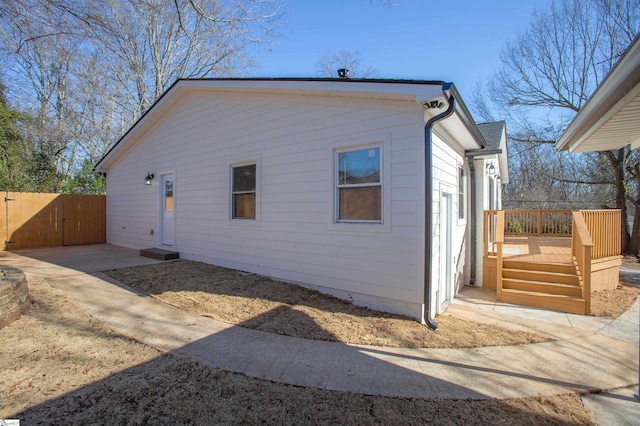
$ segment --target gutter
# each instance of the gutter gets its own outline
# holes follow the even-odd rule
[[[473,151],[469,151],[465,152],[465,156],[468,157],[472,157],[490,155],[498,155],[503,153],[503,150],[499,148],[495,148],[497,149],[488,149]]]
[[[433,216],[433,204],[432,199],[433,195],[432,182],[432,127],[439,121],[445,119],[454,113],[455,107],[455,100],[453,94],[449,94],[448,99],[449,105],[447,110],[431,118],[426,122],[424,132],[425,130],[425,228],[424,251],[425,255],[424,282],[424,301],[422,319],[423,323],[433,330],[437,330],[438,324],[431,317],[431,292],[432,284],[431,280],[432,274],[432,237],[431,232]],[[443,92],[447,92],[453,87],[451,83],[443,83],[442,88]]]

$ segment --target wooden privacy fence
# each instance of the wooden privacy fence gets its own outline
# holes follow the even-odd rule
[[[0,250],[11,250],[36,247],[93,244],[104,243],[106,239],[106,197],[101,195],[50,194],[34,193],[3,192],[3,205],[0,205],[0,231],[3,235],[2,242]]]

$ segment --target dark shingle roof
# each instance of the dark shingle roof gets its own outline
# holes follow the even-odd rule
[[[487,149],[496,149],[500,148],[500,143],[502,135],[506,125],[505,121],[498,121],[494,122],[490,122],[486,123],[478,124],[478,127],[485,140],[487,144]]]

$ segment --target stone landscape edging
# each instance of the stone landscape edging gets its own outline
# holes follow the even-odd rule
[[[16,268],[0,265],[0,328],[4,327],[10,323],[20,318],[21,315],[26,312],[30,304],[30,298],[28,290],[27,280],[24,272]]]

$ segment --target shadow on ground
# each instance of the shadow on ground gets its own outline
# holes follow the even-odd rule
[[[188,424],[310,424],[495,424],[504,422],[514,424],[583,424],[589,419],[584,417],[579,399],[576,395],[508,400],[485,399],[472,390],[422,375],[425,386],[447,388],[451,393],[456,387],[461,399],[391,398],[367,395],[364,388],[362,394],[280,384],[206,366],[198,358],[213,360],[222,352],[230,353],[244,351],[253,346],[258,350],[253,355],[260,359],[260,342],[246,342],[246,347],[225,347],[226,334],[233,333],[233,329],[221,332],[139,365],[114,373],[108,377],[11,415],[26,424]],[[415,384],[418,373],[396,366],[391,367],[373,354],[363,353],[352,347],[358,354],[350,359],[351,365],[336,370],[351,371],[353,377],[382,368],[390,372],[388,379]],[[285,352],[281,360],[283,370],[296,362],[296,352]],[[346,374],[344,380],[353,378]],[[326,375],[336,374],[327,370]]]

